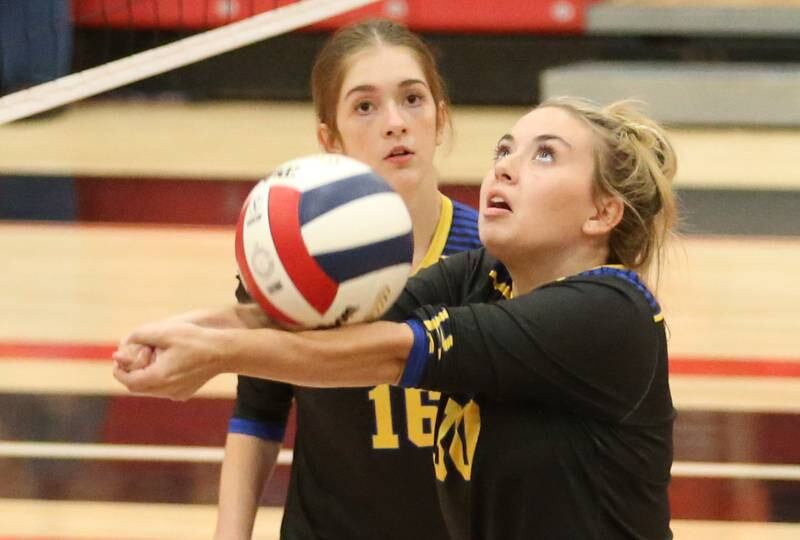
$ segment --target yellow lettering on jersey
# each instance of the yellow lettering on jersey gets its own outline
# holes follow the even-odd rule
[[[433,353],[434,349],[431,333],[435,331],[439,336],[439,340],[441,344],[441,349],[436,358],[441,361],[442,353],[448,351],[453,345],[453,338],[451,334],[445,334],[442,326],[442,323],[450,317],[446,309],[442,309],[434,318],[423,321],[425,326],[428,331],[429,349],[429,354]]]
[[[480,408],[474,401],[470,401],[463,407],[452,399],[448,399],[444,412],[444,417],[439,427],[438,435],[436,443],[437,449],[434,467],[436,478],[443,482],[447,475],[447,466],[445,462],[445,455],[449,456],[453,466],[465,480],[470,480],[473,460],[480,431]],[[449,433],[453,435],[447,453],[444,448],[445,440]]]
[[[454,437],[449,453],[455,467],[461,474],[465,480],[470,480],[473,460],[480,429],[480,414],[478,405],[472,400],[464,407],[462,421],[464,432],[464,437],[462,440],[460,433],[458,438]]]
[[[422,404],[423,391],[416,389],[405,389],[406,412],[408,435],[408,439],[418,447],[429,447],[433,446],[433,437],[437,408],[437,404]],[[430,400],[438,402],[440,396],[440,392],[430,391],[424,391]]]
[[[499,292],[504,298],[509,299],[511,298],[512,288],[508,283],[498,281],[498,276],[496,270],[492,270],[488,273],[492,281],[493,288]]]
[[[448,319],[449,315],[447,311],[443,309],[432,319],[424,321],[424,324],[428,330],[432,331],[439,327],[441,323]]]
[[[444,481],[447,475],[447,469],[444,457],[443,439],[450,431],[456,432],[456,423],[463,414],[463,409],[459,404],[452,400],[448,399],[443,414],[444,416],[438,428],[438,434],[436,442],[437,447],[434,462],[434,469],[437,480]]]
[[[432,391],[423,391],[417,389],[405,389],[404,395],[408,440],[418,447],[433,447],[433,434],[440,393]],[[374,405],[376,432],[372,437],[372,443],[373,449],[396,449],[400,448],[399,437],[394,428],[392,413],[392,401],[389,385],[381,385],[374,388],[367,395]],[[427,395],[427,400],[434,403],[423,403],[423,392]],[[403,406],[402,403],[394,406]]]
[[[399,448],[399,440],[398,435],[394,433],[391,408],[390,389],[388,383],[374,387],[368,394],[369,399],[374,402],[376,423],[376,433],[372,437],[372,444],[374,449],[395,449]]]

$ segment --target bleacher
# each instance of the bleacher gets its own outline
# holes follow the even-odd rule
[[[669,61],[586,61],[547,69],[542,78],[542,95],[578,94],[604,102],[629,96],[639,97],[649,104],[653,113],[663,121],[673,125],[800,127],[800,63],[792,62],[714,61],[688,57]],[[771,39],[800,39],[800,3],[792,0],[759,2],[753,1],[708,1],[692,2],[671,0],[651,1],[613,1],[594,5],[588,10],[585,31],[592,36],[638,36],[644,38],[701,36],[718,40],[760,39],[758,47],[769,48]]]
[[[676,136],[682,168],[679,177],[689,227],[704,232],[798,234],[800,230],[796,212],[800,182],[792,155],[800,143],[800,60],[785,52],[800,43],[800,2],[793,0],[642,0],[617,0],[595,4],[587,10],[585,32],[590,35],[611,38],[626,36],[647,40],[682,40],[702,44],[698,47],[685,46],[684,54],[668,60],[586,60],[548,68],[541,74],[541,97],[574,94],[605,102],[631,97],[645,101],[653,115],[682,135]],[[754,151],[760,158],[752,160]]]

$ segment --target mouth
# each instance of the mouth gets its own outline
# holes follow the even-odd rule
[[[486,207],[491,210],[503,211],[512,212],[510,205],[508,203],[502,196],[496,194],[489,197]]]
[[[393,148],[383,159],[392,160],[396,160],[400,159],[409,158],[415,154],[408,148],[404,146],[397,146]]]

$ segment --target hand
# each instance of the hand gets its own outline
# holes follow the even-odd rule
[[[206,382],[222,371],[218,365],[219,352],[218,337],[219,331],[189,323],[172,321],[164,321],[142,326],[122,341],[120,349],[111,356],[115,362],[113,373],[114,377],[132,392],[159,397],[165,397],[175,400],[186,400],[196,393]],[[146,352],[141,349],[154,351],[149,361],[145,361]]]
[[[118,349],[113,356],[116,366],[123,371],[128,372],[140,369],[144,369],[152,363],[155,357],[155,352],[153,348],[143,345],[131,343],[127,343],[123,340],[118,347]]]

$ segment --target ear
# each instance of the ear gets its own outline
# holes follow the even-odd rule
[[[325,152],[332,153],[342,153],[343,149],[338,139],[330,128],[325,123],[319,122],[317,129],[317,138],[319,145],[323,148]]]
[[[625,210],[625,204],[619,196],[606,194],[598,196],[595,202],[595,211],[583,224],[582,229],[584,233],[590,236],[600,236],[609,234],[618,225],[622,218]]]
[[[436,144],[440,145],[444,142],[446,130],[445,128],[449,117],[448,109],[444,101],[440,101],[437,105],[437,123]]]

